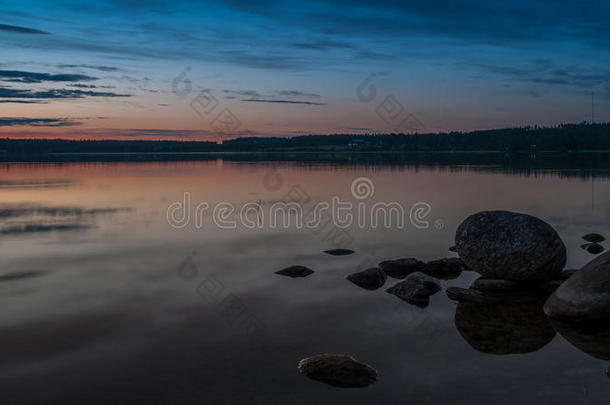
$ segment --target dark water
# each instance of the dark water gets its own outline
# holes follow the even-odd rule
[[[610,188],[602,157],[575,163],[568,159],[508,161],[503,157],[416,161],[387,156],[353,160],[326,156],[295,160],[219,158],[187,161],[6,163],[0,166],[0,396],[1,404],[133,404],[338,403],[491,404],[606,404],[610,395],[610,380],[603,372],[610,363],[610,340],[601,332],[582,333],[552,325],[540,312],[539,304],[527,303],[488,308],[485,313],[451,301],[440,291],[425,310],[405,303],[382,291],[396,282],[391,278],[381,290],[367,292],[344,280],[345,275],[388,259],[413,256],[425,260],[449,257],[455,229],[466,216],[484,209],[506,209],[535,215],[554,225],[568,248],[568,267],[579,267],[594,257],[580,248],[582,235],[594,231],[610,236]],[[352,225],[344,229],[270,226],[268,210],[277,201],[331,202],[333,197],[369,208],[379,202],[396,202],[405,209],[405,226]],[[377,368],[380,377],[372,387],[342,390],[302,377],[295,366],[301,358],[321,353],[346,353]],[[185,192],[190,193],[192,217],[180,228],[168,224],[167,209],[173,202],[184,201]],[[296,263],[315,269],[315,274],[301,280],[282,277],[273,272]],[[239,208],[256,201],[263,208],[250,228],[240,222]],[[237,221],[235,229],[218,227],[212,209],[222,202],[238,209],[221,219],[223,224]],[[350,186],[358,178],[368,178],[375,191],[359,201]],[[442,286],[466,286],[478,276],[466,271],[458,279],[442,281]],[[354,255],[335,257],[321,252],[337,246],[354,249]],[[206,202],[210,208],[201,214],[202,227],[195,224],[195,205]],[[425,215],[409,216],[412,207],[429,207]]]

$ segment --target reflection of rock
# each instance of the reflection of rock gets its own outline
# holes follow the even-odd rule
[[[562,337],[580,350],[589,355],[602,360],[610,360],[610,325],[580,325],[553,320],[552,324]]]
[[[610,319],[610,251],[591,261],[562,284],[549,298],[544,306],[545,313],[552,318],[568,321],[585,322],[596,322]]]
[[[333,249],[324,251],[324,253],[326,253],[330,255],[338,256],[349,255],[354,253],[354,251],[349,249],[345,249],[340,248],[336,249]]]
[[[456,287],[450,287],[446,289],[446,293],[449,299],[456,301],[463,302],[470,302],[475,303],[481,305],[494,304],[500,301],[498,297],[473,289],[468,289]]]
[[[379,267],[386,273],[386,275],[393,278],[402,279],[415,272],[421,271],[425,264],[425,263],[415,258],[400,258],[402,259],[391,260],[387,260],[379,263]]]
[[[565,280],[563,279],[540,281],[517,282],[517,281],[494,279],[480,277],[472,282],[471,288],[477,290],[495,294],[502,294],[525,295],[529,296],[534,295],[541,295],[546,294],[547,296],[554,292]]]
[[[559,273],[558,278],[559,279],[567,280],[568,279],[575,273],[579,270],[577,269],[564,269],[563,271]]]
[[[465,262],[466,266],[488,278],[518,280],[542,280],[553,279],[564,267],[566,260],[566,248],[556,232],[550,225],[539,219],[529,215],[502,211],[483,211],[468,217],[458,228],[455,237],[457,250],[461,259]]]
[[[434,279],[420,272],[417,272],[410,275],[404,280],[387,289],[386,291],[411,304],[424,308],[429,304],[429,296],[434,294],[441,290],[439,283]]]
[[[458,303],[455,316],[455,324],[462,337],[475,349],[483,353],[504,354],[533,352],[543,347],[553,339],[555,332],[549,320],[544,314],[541,308],[544,301],[541,297],[527,297],[520,295],[518,296],[505,296],[501,303],[483,306],[468,302],[462,302]]]
[[[276,272],[276,274],[282,275],[294,278],[301,277],[305,277],[309,275],[314,273],[314,271],[304,266],[296,265],[294,265]]]
[[[301,373],[312,379],[321,381],[333,386],[342,387],[362,387],[367,386],[375,382],[377,377],[377,373],[375,369],[365,364],[359,362],[350,356],[331,354],[322,354],[301,360],[298,364],[298,368]]]
[[[461,274],[464,269],[463,262],[458,258],[445,258],[443,259],[435,260],[427,262],[420,271],[430,276],[441,279],[453,279],[457,278]]]
[[[581,248],[592,254],[598,254],[604,251],[604,247],[597,243],[588,243],[581,245]]]
[[[369,290],[374,290],[382,287],[388,277],[386,275],[380,268],[374,267],[359,272],[348,275],[346,279],[360,287]]]
[[[592,233],[585,235],[581,238],[588,242],[595,243],[599,243],[604,241],[605,239],[605,237],[599,234],[595,233]]]

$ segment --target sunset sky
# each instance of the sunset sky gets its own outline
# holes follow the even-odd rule
[[[200,2],[143,0],[114,1],[21,1],[0,1],[0,137],[30,137],[217,140],[238,136],[287,136],[312,133],[427,132],[580,122],[591,119],[591,93],[595,92],[595,121],[610,121],[610,2],[604,1],[482,1],[450,1],[346,0],[290,2],[275,0],[236,0]]]

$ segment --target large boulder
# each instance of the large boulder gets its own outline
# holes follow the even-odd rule
[[[519,281],[528,280],[545,280],[556,279],[559,272],[564,268],[566,261],[566,248],[556,231],[547,223],[530,215],[505,211],[483,211],[468,217],[457,229],[455,238],[457,251],[461,259],[465,262],[466,266],[488,278],[515,280]]]
[[[569,278],[549,297],[544,306],[544,311],[548,316],[560,320],[578,322],[593,322],[610,320],[610,252],[607,252],[588,263],[580,270],[575,273]]]
[[[350,356],[335,354],[323,354],[303,359],[298,364],[298,368],[301,373],[312,379],[320,381],[336,387],[363,387],[371,384],[375,382],[377,378],[377,374],[376,370],[369,366],[358,361]]]

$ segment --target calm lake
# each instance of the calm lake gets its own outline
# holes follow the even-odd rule
[[[610,395],[610,380],[604,371],[610,365],[610,339],[558,332],[538,308],[501,308],[483,318],[468,310],[459,311],[461,330],[456,327],[456,305],[442,291],[432,296],[429,307],[421,310],[383,291],[398,281],[390,278],[380,290],[367,291],[345,280],[346,275],[389,259],[414,256],[424,261],[449,257],[456,228],[464,218],[480,210],[501,209],[533,214],[553,225],[568,248],[568,268],[579,268],[595,256],[580,248],[582,235],[593,231],[610,236],[610,171],[608,154],[549,159],[467,156],[412,159],[388,155],[362,156],[247,157],[236,155],[183,160],[71,159],[41,163],[0,163],[0,403],[5,404],[298,404],[321,403],[358,404],[606,404]],[[346,353],[378,369],[378,381],[367,388],[338,388],[306,378],[296,370],[299,359],[322,353]],[[297,227],[295,213],[290,224],[271,223],[275,202],[297,202],[306,212],[320,202],[351,203],[352,224],[343,228],[334,223]],[[394,203],[403,209],[404,223],[373,223],[370,213],[376,203]],[[285,278],[273,272],[298,263],[316,271],[306,278]],[[478,275],[468,270],[455,280],[442,280],[442,286],[468,286]],[[333,257],[322,252],[332,248],[350,248],[356,254]],[[513,325],[511,319],[527,317]]]

